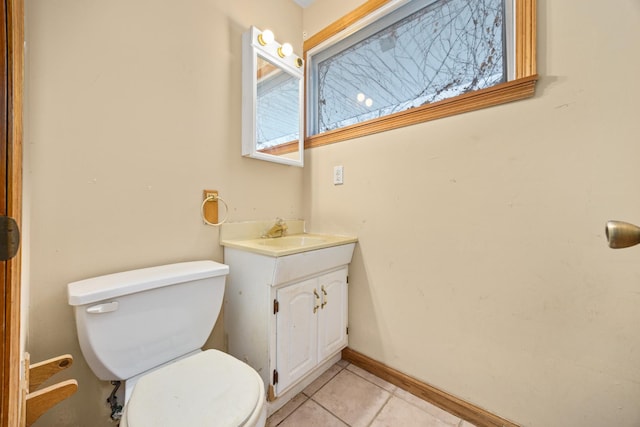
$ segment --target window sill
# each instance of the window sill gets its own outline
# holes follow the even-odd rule
[[[390,115],[315,135],[305,137],[305,148],[312,148],[385,131],[437,119],[477,110],[506,103],[531,97],[535,92],[535,86],[538,76],[534,74],[488,88],[464,94],[454,98],[447,99]]]

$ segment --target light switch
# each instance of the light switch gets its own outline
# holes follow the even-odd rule
[[[341,165],[337,166],[334,166],[333,175],[333,181],[334,185],[342,185],[344,181],[344,167]]]

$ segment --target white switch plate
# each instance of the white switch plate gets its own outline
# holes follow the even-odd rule
[[[336,185],[342,185],[344,181],[344,167],[341,165],[337,166],[334,166],[333,175],[333,184]]]

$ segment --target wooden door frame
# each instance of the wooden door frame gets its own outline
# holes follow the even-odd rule
[[[3,0],[6,6],[7,16],[7,40],[6,47],[7,69],[7,158],[7,215],[13,217],[22,227],[22,181],[23,87],[24,65],[24,0]],[[5,263],[6,280],[3,285],[4,295],[2,341],[3,350],[2,355],[0,424],[1,427],[13,427],[21,424],[21,405],[23,389],[21,385],[20,311],[21,307],[20,296],[21,250],[17,256]]]

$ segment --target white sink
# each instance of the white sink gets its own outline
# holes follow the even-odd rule
[[[270,247],[285,248],[285,247],[296,248],[301,248],[307,246],[314,246],[326,242],[326,239],[322,238],[315,237],[311,237],[304,235],[296,235],[286,236],[278,238],[266,238],[259,241],[258,240],[258,244]]]
[[[356,242],[358,238],[351,236],[347,236],[316,234],[299,233],[277,238],[232,239],[227,239],[221,240],[221,245],[234,248],[262,254],[270,256],[277,257],[342,245]]]

